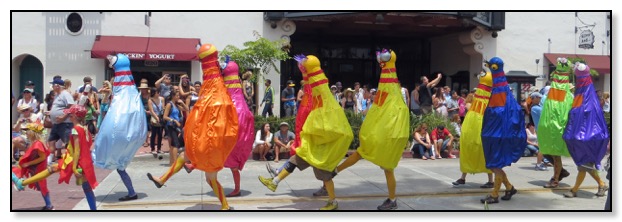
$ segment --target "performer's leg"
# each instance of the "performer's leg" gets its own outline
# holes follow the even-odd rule
[[[229,210],[229,208],[230,208],[228,204],[221,185],[220,184],[217,180],[217,172],[206,172],[206,177],[207,183],[211,186],[213,190],[215,195],[217,196],[220,201],[222,206],[220,210]]]
[[[41,192],[43,200],[44,200],[45,204],[45,209],[53,209],[53,207],[51,203],[49,192],[45,193]],[[39,191],[40,190],[41,190],[39,183],[36,183],[35,185]]]
[[[332,180],[326,180],[328,181],[323,181],[324,187],[326,187],[326,190],[328,194],[329,198],[326,205],[325,206],[320,208],[319,210],[335,210],[338,208],[338,204],[335,200],[334,183]]]
[[[88,182],[84,182],[82,185],[83,190],[85,194],[86,198],[90,208],[90,210],[97,210],[96,203],[96,199],[93,191],[92,188]]]
[[[58,172],[58,164],[54,164],[54,165],[48,167],[48,170],[45,170],[40,172],[35,175],[24,180],[20,180],[20,183],[16,183],[18,189],[22,186],[26,186],[40,181],[45,179],[51,175],[56,172]],[[24,190],[22,189],[20,189],[20,190]]]
[[[494,183],[493,176],[493,174],[491,173],[489,173],[487,174],[488,178],[488,182],[490,183]]]
[[[503,197],[500,198],[503,200],[510,200],[514,194],[515,195],[517,192],[517,191],[514,186],[510,183],[506,173],[501,169],[500,169],[503,174],[503,184],[505,185],[506,189],[505,193]]]
[[[238,168],[231,168],[231,171],[233,175],[233,178],[235,187],[233,191],[225,196],[228,197],[232,197],[239,196],[240,194],[240,172]]]
[[[338,173],[338,172],[342,172],[345,169],[353,165],[357,162],[362,158],[358,152],[357,150],[356,152],[352,153],[345,161],[338,166],[337,167],[335,171]]]
[[[121,201],[137,199],[137,196],[134,190],[133,185],[131,179],[125,170],[116,169],[121,178],[124,184],[128,191],[128,195],[119,199]]]
[[[384,170],[385,175],[387,183],[388,192],[389,194],[389,198],[391,201],[395,201],[396,199],[396,182],[393,170]]]
[[[562,168],[562,165],[561,156],[553,156],[554,162],[554,180],[555,182],[559,182],[559,179]]]
[[[586,171],[580,167],[579,166],[579,171],[577,175],[576,181],[574,187],[570,190],[574,193],[577,193],[579,189],[579,188],[583,181],[586,175]]]
[[[588,171],[587,171],[590,175],[593,179],[594,178],[597,183],[598,183],[599,187],[604,187],[605,185],[605,184],[602,180],[598,174],[598,171],[596,170],[590,170]]]
[[[165,184],[167,180],[175,174],[180,171],[180,169],[184,166],[185,162],[183,156],[182,156],[177,158],[177,159],[170,167],[164,175],[157,179],[152,177],[150,173],[147,174],[148,178],[155,183],[156,187],[160,188],[161,186]]]
[[[499,195],[498,193],[502,184],[504,179],[503,172],[499,169],[492,169],[495,174],[493,191],[492,191],[491,195],[493,198],[497,198]]]
[[[508,190],[512,190],[514,188],[512,184],[509,181],[507,177],[507,175],[501,168],[501,172],[503,173],[503,183],[507,191]]]

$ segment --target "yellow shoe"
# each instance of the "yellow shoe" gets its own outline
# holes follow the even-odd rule
[[[257,177],[259,178],[260,182],[270,190],[273,192],[276,190],[278,185],[273,182],[273,178],[265,178],[261,176]]]
[[[328,201],[326,205],[323,207],[318,210],[337,210],[338,208],[338,204],[336,200],[332,200],[334,201]]]

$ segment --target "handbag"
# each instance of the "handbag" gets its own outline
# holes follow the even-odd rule
[[[44,128],[52,128],[53,126],[53,124],[51,120],[50,121],[50,116],[45,116],[43,126],[44,124]]]
[[[150,122],[151,126],[158,127],[162,127],[163,117],[162,115],[158,115],[158,117],[160,121],[152,116],[150,118]],[[155,106],[158,108],[157,110],[159,114],[160,112],[159,106]],[[152,99],[152,103],[155,104],[155,103]]]

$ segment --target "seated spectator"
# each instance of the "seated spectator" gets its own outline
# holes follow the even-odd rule
[[[265,123],[262,127],[262,129],[258,130],[256,133],[256,138],[253,147],[253,153],[258,153],[259,155],[259,160],[267,161],[266,156],[266,155],[269,151],[273,145],[269,142],[272,141],[273,134],[270,131],[270,127],[269,123]]]
[[[40,115],[34,114],[33,109],[29,104],[23,104],[17,108],[20,114],[16,123],[13,125],[12,130],[13,155],[14,161],[19,159],[19,150],[26,150],[29,144],[29,142],[26,137],[26,135],[22,133],[22,129],[26,129],[27,123],[33,123],[38,121],[42,123]]]
[[[543,162],[544,159],[542,154],[539,152],[539,148],[537,138],[537,133],[535,129],[535,127],[533,123],[529,123],[528,122],[526,131],[527,135],[527,144],[528,144],[524,152],[524,156],[530,156],[537,155],[537,162],[535,168],[537,170],[542,171],[546,171],[547,169],[546,163]]]
[[[295,138],[295,134],[293,132],[289,131],[289,124],[286,122],[281,122],[279,128],[280,126],[280,130],[277,132],[275,132],[276,136],[274,138],[274,144],[275,142],[274,150],[274,154],[275,158],[274,162],[279,162],[279,157],[281,152],[289,152],[293,143]]]
[[[451,159],[457,158],[452,154],[453,148],[453,144],[454,138],[452,134],[445,127],[441,125],[440,124],[437,128],[432,131],[431,136],[435,149],[437,157],[437,158],[442,159],[440,152],[443,151],[443,152],[447,149],[448,153],[447,157]]]
[[[420,156],[421,154],[421,159],[426,160],[429,158],[433,160],[435,160],[432,143],[431,142],[429,134],[427,132],[427,125],[426,123],[422,123],[413,133],[413,137],[415,141],[415,144],[414,144],[412,149],[413,153],[418,149]]]

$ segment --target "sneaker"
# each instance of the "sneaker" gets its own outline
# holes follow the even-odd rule
[[[326,196],[328,195],[327,191],[323,185],[320,189],[313,193],[313,196]]]
[[[494,183],[492,182],[489,182],[485,183],[486,184],[480,186],[480,188],[492,188],[494,187]]]
[[[268,163],[266,163],[266,169],[270,175],[274,178],[275,177],[278,175],[275,169]]]
[[[453,182],[452,183],[454,186],[463,185],[465,184],[465,179],[459,179]]]
[[[514,186],[513,186],[511,190],[507,191],[505,191],[505,195],[502,197],[500,198],[503,200],[510,200],[514,194],[515,195],[517,192],[517,191]]]
[[[397,207],[397,202],[395,201],[391,201],[388,197],[381,205],[376,208],[379,210],[384,210],[382,211],[391,210],[395,210],[399,207]]]
[[[338,208],[338,204],[336,200],[332,200],[334,201],[328,201],[326,205],[323,207],[318,210],[337,210]]]
[[[547,167],[546,164],[542,163],[538,164],[536,164],[535,169],[537,171],[547,171]]]
[[[498,197],[493,197],[489,195],[487,196],[485,197],[487,198],[481,199],[480,198],[480,202],[483,204],[487,204],[485,203],[490,204],[499,203]]]
[[[258,178],[263,185],[267,187],[267,188],[273,192],[276,190],[278,185],[273,182],[273,178],[265,178],[261,176],[258,176]]]
[[[598,188],[598,192],[594,195],[601,197],[602,196],[606,196],[606,193],[608,189],[608,186],[606,185],[603,186]]]
[[[449,154],[447,158],[451,159],[455,159],[457,157],[451,154]]]
[[[569,191],[563,194],[564,196],[564,197],[568,198],[572,198],[577,197],[577,193],[572,191],[572,190]]]

